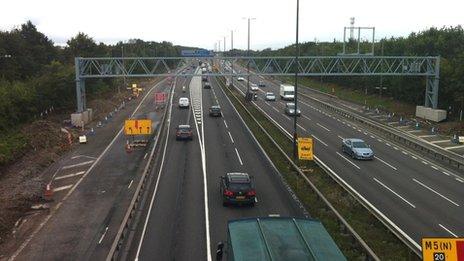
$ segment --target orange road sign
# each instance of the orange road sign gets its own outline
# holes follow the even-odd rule
[[[422,238],[422,256],[424,261],[464,261],[464,238]]]
[[[125,135],[148,135],[152,133],[152,121],[148,119],[142,119],[140,120],[126,120],[125,122],[124,129]]]
[[[313,142],[312,138],[298,138],[298,156],[300,160],[313,160]]]

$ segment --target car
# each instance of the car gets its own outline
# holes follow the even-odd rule
[[[204,89],[211,89],[211,86],[209,82],[205,82],[204,85]]]
[[[256,199],[256,191],[254,185],[254,177],[246,173],[241,173],[235,172],[233,173],[228,173],[224,176],[220,176],[220,191],[222,198],[223,206],[227,206],[230,204],[246,204],[254,206]]]
[[[257,85],[253,83],[251,83],[250,86],[250,90],[254,92],[257,92],[259,89]]]
[[[299,110],[298,108],[295,112],[295,103],[286,103],[285,111],[285,115],[286,114],[290,116],[295,116],[293,115],[300,116],[301,114],[300,108]]]
[[[342,144],[342,150],[343,152],[348,154],[349,155],[354,159],[361,159],[370,160],[374,159],[374,153],[373,151],[368,144],[365,143],[362,139],[352,138],[346,138],[348,139],[343,139]]]
[[[238,76],[237,81],[243,81],[246,80],[242,77],[239,77]]]
[[[213,117],[222,117],[222,114],[220,106],[216,105],[214,105],[209,108],[209,115]]]
[[[208,82],[208,80],[207,76],[202,76],[202,81],[204,82]]]
[[[274,93],[270,92],[266,92],[265,95],[265,100],[268,101],[275,101],[276,99],[276,97]]]
[[[258,83],[258,87],[265,87],[266,86],[264,82],[265,81],[259,81]]]
[[[189,99],[185,97],[181,97],[179,100],[179,108],[189,108]]]
[[[190,125],[179,125],[176,129],[176,140],[193,140],[193,134],[192,129]]]

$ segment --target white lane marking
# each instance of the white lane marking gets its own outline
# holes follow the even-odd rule
[[[441,224],[438,224],[439,226],[449,233],[456,238],[458,237],[458,236],[447,228]]]
[[[427,165],[429,164],[425,161],[422,161],[423,164]]]
[[[396,192],[394,191],[390,188],[378,180],[379,179],[373,178],[375,181],[388,190],[398,197],[411,206],[411,207],[416,208],[414,204],[411,203]]]
[[[460,205],[455,202],[451,200],[445,196],[436,191],[423,183],[413,178],[413,182],[414,181],[419,184],[433,192],[446,200],[459,207]]]
[[[59,180],[63,179],[77,176],[82,175],[86,172],[85,171],[81,171],[79,172],[70,174],[56,177],[55,176],[54,180]]]
[[[440,143],[451,142],[451,140],[449,139],[445,140],[440,140],[434,141],[430,141],[430,143],[437,144],[435,143]]]
[[[434,170],[438,170],[438,168],[432,165],[431,164],[431,168],[436,169]]]
[[[281,112],[279,110],[272,106],[272,108],[277,112]]]
[[[448,150],[460,148],[464,148],[464,145],[456,145],[458,146],[445,147],[444,149]]]
[[[312,120],[308,117],[304,115],[301,116],[306,119],[311,121]]]
[[[238,151],[236,147],[235,150],[235,151],[239,161],[242,166],[243,164],[243,163]]]
[[[130,189],[131,185],[133,184],[133,180],[131,180],[127,188]]]
[[[318,123],[315,124],[322,128],[329,132],[330,132],[330,129],[329,129],[322,125]]]
[[[258,203],[258,200],[256,196],[255,199],[255,203]]]
[[[299,124],[297,122],[297,126],[302,129],[302,130],[307,131],[306,129]]]
[[[394,146],[393,147],[395,150],[399,150],[398,147]]]
[[[369,136],[373,139],[375,139],[375,136],[371,135]],[[388,145],[388,144],[387,143],[387,145]]]
[[[405,155],[407,155],[409,154],[405,151],[403,151],[401,152]]]
[[[98,244],[102,244],[101,243],[103,240],[108,230],[108,227],[106,227],[104,232],[101,237],[98,243]]]
[[[85,155],[77,155],[70,158],[73,159],[74,159],[83,157],[92,159],[96,159],[96,157],[89,156]]]
[[[434,137],[438,135],[433,134],[431,135],[420,135],[417,137],[422,138]]]
[[[72,184],[70,185],[69,185],[58,187],[52,190],[55,192],[57,192],[69,189],[74,185]]]
[[[417,160],[418,158],[412,155],[410,155],[413,159]]]
[[[148,151],[144,156],[143,160],[144,158],[145,160],[148,154]]]
[[[360,167],[358,166],[350,160],[344,156],[342,155],[338,152],[336,152],[337,154],[348,162],[354,166],[358,169],[360,169]]]
[[[376,139],[380,142],[383,142],[383,140],[381,139]]]
[[[464,180],[457,178],[455,178],[456,180],[462,183],[464,183]]]
[[[396,171],[397,169],[397,168],[383,160],[377,156],[374,156],[375,158],[379,160],[383,163]]]
[[[337,135],[339,138],[343,140],[344,138],[339,135]]]
[[[89,160],[91,161],[87,161],[75,164],[69,165],[62,167],[63,171],[64,170],[72,168],[86,165],[90,164],[94,162],[94,160]]]
[[[388,143],[385,144],[390,147],[392,146]]]
[[[228,128],[228,126],[226,120],[223,120],[225,127]]]
[[[442,173],[448,176],[450,176],[450,174],[448,172],[444,171],[442,171]]]
[[[325,146],[328,147],[328,145],[316,136],[313,134],[312,135],[313,139],[314,138]]]
[[[234,143],[233,137],[232,136],[230,132],[228,132],[231,142]]]

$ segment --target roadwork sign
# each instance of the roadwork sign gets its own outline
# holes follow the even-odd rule
[[[167,97],[167,93],[163,92],[157,92],[159,93],[155,93],[155,105],[163,104],[166,103]]]
[[[424,261],[464,261],[464,238],[422,238],[422,256]]]
[[[298,156],[300,160],[313,160],[313,142],[312,138],[298,138]]]
[[[143,119],[141,120],[126,120],[125,122],[124,129],[125,135],[148,135],[152,133],[152,121],[148,119]]]

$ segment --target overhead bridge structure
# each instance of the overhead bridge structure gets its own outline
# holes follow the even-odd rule
[[[224,57],[220,56],[204,57],[137,57],[75,58],[77,106],[77,111],[82,112],[86,109],[85,94],[85,80],[91,78],[130,77],[188,76],[193,76],[193,73],[185,73],[178,70],[184,66],[199,60],[218,65],[222,68],[220,72],[210,72],[204,75],[213,76],[244,76],[248,75],[246,71],[239,72],[231,70],[234,64],[249,65],[254,73],[266,76],[293,76],[297,74],[301,76],[422,76],[426,78],[425,106],[437,109],[438,102],[440,56],[433,56],[414,57],[410,56],[382,56],[360,55],[339,55],[337,56],[302,56],[297,59],[291,56],[273,57]]]

